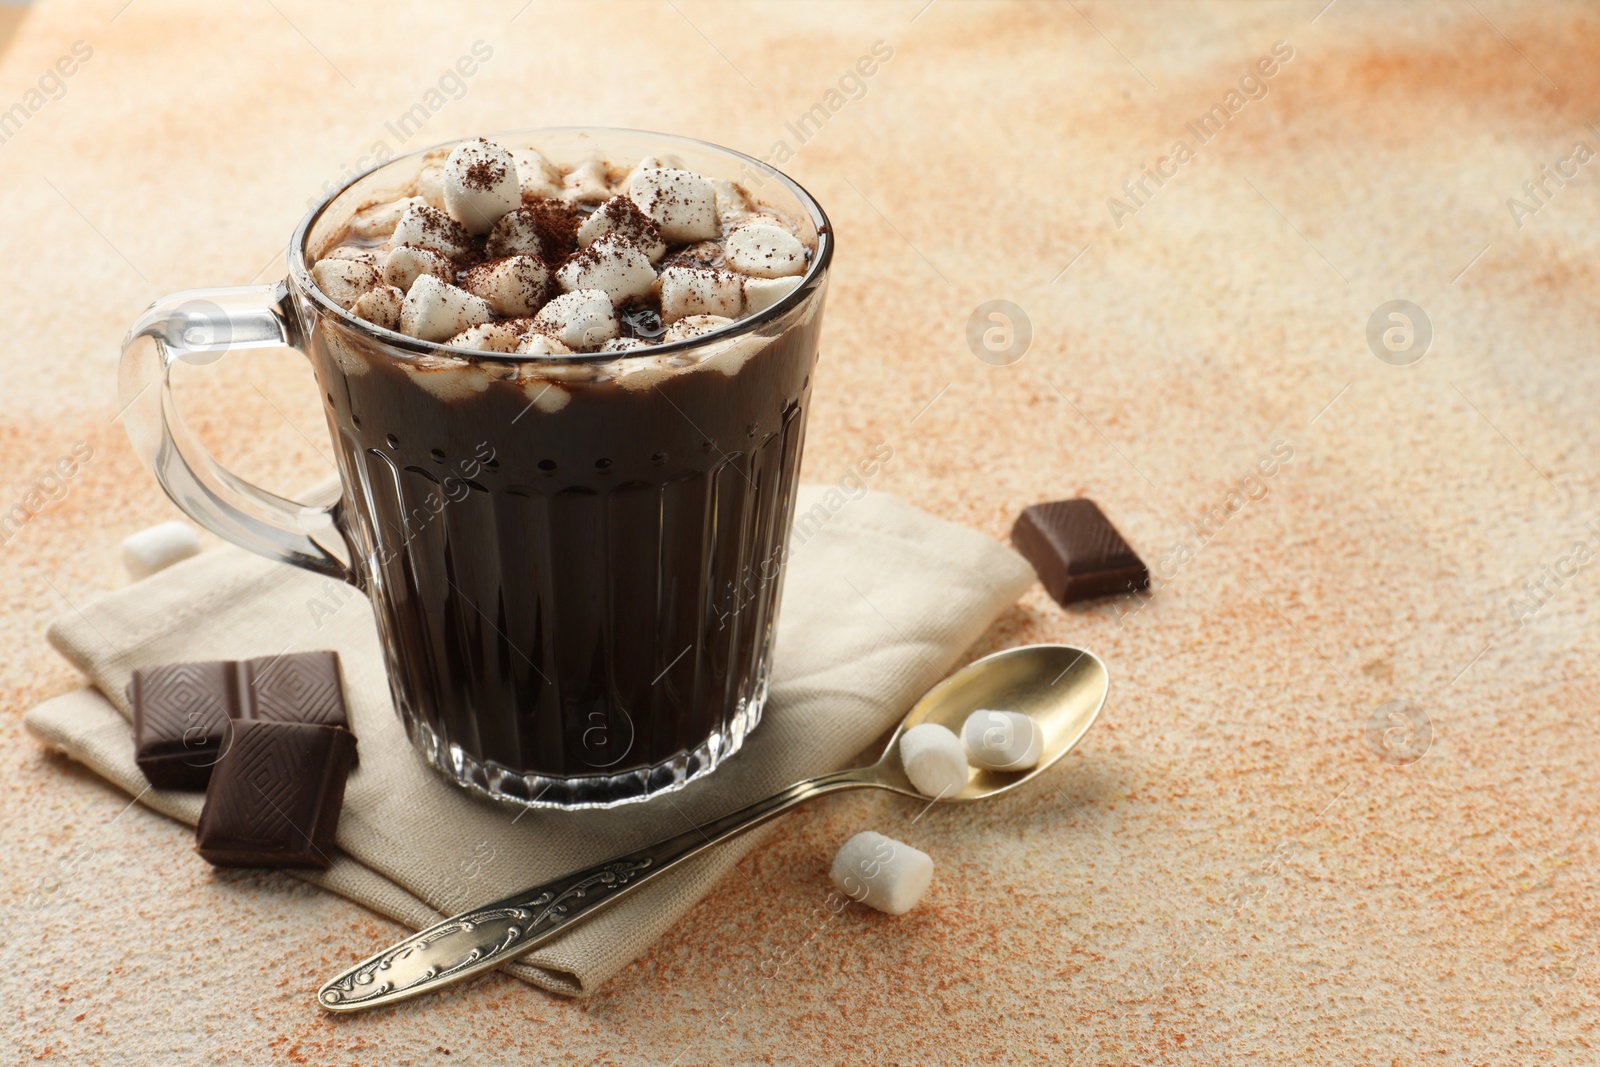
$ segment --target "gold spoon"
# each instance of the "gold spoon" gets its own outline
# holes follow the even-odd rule
[[[998,652],[977,660],[935,686],[906,714],[877,763],[827,774],[800,783],[708,823],[635,852],[568,875],[452,917],[415,934],[333,978],[319,989],[318,1005],[331,1012],[352,1012],[390,1004],[433,991],[509,961],[605,908],[660,873],[718,843],[758,825],[813,797],[849,789],[880,788],[927,801],[911,784],[900,763],[897,740],[906,729],[925,722],[941,723],[959,735],[969,713],[984,708],[1024,712],[1038,721],[1044,734],[1041,758],[1034,768],[1012,772],[973,768],[965,788],[941,802],[966,802],[985,799],[1010,791],[1040,775],[1073,748],[1096,720],[1108,692],[1109,678],[1103,662],[1091,652],[1064,645],[1031,645]]]

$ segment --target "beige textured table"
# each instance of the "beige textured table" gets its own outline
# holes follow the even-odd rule
[[[1326,2],[1175,4],[891,2],[741,6],[693,0],[575,5],[369,5],[94,0],[31,10],[0,60],[0,111],[22,102],[0,144],[0,306],[8,336],[0,411],[0,507],[40,505],[2,547],[3,1028],[26,1062],[1543,1063],[1592,1063],[1600,1005],[1595,695],[1600,542],[1594,317],[1600,13],[1572,4]],[[591,1000],[561,1001],[499,976],[383,1015],[327,1019],[308,994],[337,965],[398,934],[396,926],[280,875],[207,870],[183,830],[32,743],[18,725],[25,707],[79,683],[42,640],[47,620],[120,579],[115,541],[175,512],[135,463],[114,420],[116,347],[128,322],[161,291],[271,277],[306,200],[369,153],[504,127],[568,122],[667,128],[773,156],[829,207],[840,237],[806,466],[810,481],[836,481],[881,441],[894,453],[873,485],[1000,537],[1027,502],[1082,493],[1098,498],[1164,579],[1151,599],[1063,612],[1035,589],[982,646],[1064,639],[1097,649],[1116,679],[1105,717],[1078,754],[1034,789],[978,810],[917,812],[895,798],[834,798],[798,813],[676,931]],[[267,354],[186,397],[204,436],[243,473],[288,489],[328,469],[306,368]],[[830,850],[866,826],[901,836],[937,857],[938,879],[920,911],[900,920],[859,911],[820,924]],[[968,319],[984,300],[1012,300],[1031,322],[1031,345],[998,334],[969,346]],[[30,492],[81,440],[94,454],[52,499]],[[439,78],[480,39],[494,54],[460,84]],[[59,81],[46,75],[80,40],[93,53]]]

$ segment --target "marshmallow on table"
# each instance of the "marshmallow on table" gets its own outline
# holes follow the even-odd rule
[[[633,201],[624,196],[615,196],[605,202],[582,222],[577,233],[579,245],[585,248],[608,233],[616,233],[630,240],[644,252],[651,264],[657,263],[665,254],[667,246],[655,221],[643,213]]]
[[[550,296],[552,285],[548,270],[543,261],[533,255],[519,254],[481,264],[468,270],[461,279],[461,287],[485,300],[497,314],[514,317],[532,316]]]
[[[934,723],[923,723],[911,728],[901,735],[899,748],[902,765],[913,785],[926,796],[937,798],[954,796],[962,791],[968,783],[969,767],[961,739],[945,726]]]
[[[641,168],[634,169],[629,179],[628,196],[640,209],[657,223],[665,240],[676,243],[719,237],[715,189],[707,179],[690,171],[671,168]]]
[[[443,191],[447,213],[472,234],[488,233],[503,215],[521,206],[522,194],[517,162],[507,149],[482,137],[457,144],[445,162]]]
[[[387,255],[382,271],[384,283],[408,292],[417,278],[423,275],[431,275],[445,282],[453,281],[454,271],[451,261],[439,252],[419,246],[402,245],[392,249]]]
[[[342,308],[349,308],[361,294],[379,284],[381,277],[377,267],[369,263],[339,258],[326,258],[318,261],[311,269],[312,276],[318,288]]]
[[[488,304],[480,297],[442,281],[431,275],[423,275],[416,280],[403,302],[400,317],[400,332],[427,341],[442,341],[455,335],[470,326],[491,321],[494,315]]]
[[[797,276],[792,277],[776,278],[747,277],[743,280],[744,312],[748,315],[753,315],[777,303],[798,287],[802,279]]]
[[[706,335],[731,324],[734,320],[725,316],[711,315],[690,315],[676,321],[665,330],[661,338],[661,343],[669,343]]]
[[[611,299],[604,291],[590,289],[566,293],[550,301],[534,316],[534,329],[549,335],[575,351],[592,351],[619,335],[620,328]]]
[[[389,247],[394,248],[405,244],[430,249],[448,256],[462,255],[471,249],[471,237],[463,227],[444,211],[413,200],[402,212],[389,238]]]
[[[855,835],[840,848],[833,861],[830,876],[835,886],[852,899],[889,914],[903,914],[915,906],[930,885],[933,873],[933,863],[930,856],[904,843],[871,831],[865,831]]]
[[[398,330],[405,293],[402,289],[391,285],[380,285],[361,295],[350,308],[353,314],[380,327],[391,330]]]
[[[660,298],[662,319],[668,323],[693,315],[714,315],[736,318],[742,313],[744,296],[743,282],[738,275],[718,269],[698,267],[668,267],[660,273]]]
[[[729,266],[743,273],[760,277],[775,278],[801,274],[805,267],[805,247],[794,234],[779,226],[757,222],[739,226],[725,240],[725,255]]]
[[[559,170],[537,150],[529,148],[512,148],[510,153],[515,163],[519,179],[521,195],[525,198],[558,198],[561,192],[562,182]]]
[[[606,292],[613,302],[619,304],[650,291],[656,280],[656,273],[645,253],[629,239],[619,234],[607,233],[568,260],[556,274],[560,284],[568,291],[593,289]]]
[[[962,737],[971,762],[985,769],[1009,771],[1027,770],[1037,765],[1042,753],[1043,731],[1035,719],[1019,712],[981,709],[969,715],[963,726]]]
[[[491,257],[502,257],[517,254],[524,254],[538,256],[543,254],[543,243],[540,235],[538,218],[534,212],[525,208],[520,208],[503,216],[491,230],[486,242],[485,251]]]
[[[196,530],[182,521],[170,521],[140,531],[124,539],[120,546],[122,560],[131,579],[141,580],[181,560],[198,554],[202,549]]]

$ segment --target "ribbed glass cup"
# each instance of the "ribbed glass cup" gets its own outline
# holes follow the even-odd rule
[[[624,354],[554,357],[499,356],[420,342],[357,320],[315,290],[306,267],[361,207],[405,194],[424,167],[443,158],[451,144],[396,160],[353,182],[305,222],[291,251],[290,292],[324,398],[347,503],[340,519],[374,609],[395,704],[413,742],[434,766],[465,787],[525,804],[559,807],[610,806],[681,787],[736,752],[763,712],[832,241],[823,211],[799,186],[756,160],[700,142],[633,131],[560,129],[491,134],[507,147],[535,147],[557,161],[576,161],[593,152],[623,166],[647,155],[676,153],[692,171],[739,181],[762,203],[792,221],[815,252],[802,284],[784,300],[721,334]]]

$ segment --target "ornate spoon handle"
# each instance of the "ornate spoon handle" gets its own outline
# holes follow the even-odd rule
[[[856,768],[821,776],[798,784],[734,812],[633,853],[613,859],[450,917],[405,939],[336,976],[322,986],[317,997],[320,1007],[333,1012],[350,1012],[386,1005],[427,993],[510,961],[607,907],[662,872],[720,842],[756,826],[813,797],[842,790],[875,786],[896,787],[876,777],[873,768]]]

